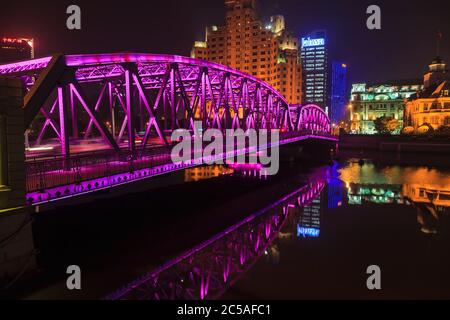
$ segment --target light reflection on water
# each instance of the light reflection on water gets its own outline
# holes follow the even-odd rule
[[[197,182],[202,180],[206,180],[216,178],[223,176],[235,176],[247,178],[257,178],[263,180],[269,179],[268,177],[260,164],[229,164],[225,165],[205,166],[185,170],[184,182]]]
[[[112,300],[166,300],[170,299],[193,300],[218,299],[226,292],[227,288],[235,283],[263,256],[276,257],[276,248],[270,244],[279,236],[280,231],[287,226],[292,229],[291,225],[297,221],[297,214],[311,205],[311,209],[316,207],[316,200],[321,195],[326,183],[326,169],[311,175],[309,181],[270,205],[252,214],[242,221],[218,234],[214,237],[170,261],[153,271],[128,284],[123,288],[110,295],[105,299]],[[200,173],[203,178],[212,178],[229,171],[223,167],[201,168],[194,173],[197,177]],[[318,222],[317,212],[313,210],[309,218],[303,222],[314,224]]]
[[[255,297],[263,299],[278,298],[301,298],[330,297],[321,293],[333,294],[335,289],[324,280],[317,287],[324,291],[304,293],[288,285],[293,281],[288,274],[303,269],[327,273],[320,265],[323,257],[332,265],[341,265],[347,273],[365,258],[365,253],[359,253],[358,240],[377,249],[377,254],[386,265],[399,263],[388,254],[386,249],[391,243],[384,243],[370,233],[383,233],[384,227],[398,229],[399,236],[414,237],[414,232],[428,236],[437,236],[440,230],[448,233],[448,223],[440,221],[448,216],[450,204],[450,170],[422,167],[383,166],[372,163],[352,160],[343,164],[337,164],[323,169],[319,175],[309,177],[311,183],[306,187],[316,192],[296,194],[285,199],[278,205],[264,211],[263,219],[244,221],[235,228],[193,249],[186,254],[169,262],[164,266],[137,280],[123,291],[117,293],[109,298],[156,299],[197,299]],[[186,170],[185,181],[197,181],[205,179],[219,178],[224,175],[235,175],[265,179],[256,168],[239,168],[227,166],[216,166]],[[354,257],[344,262],[334,256],[327,258],[334,245],[348,241],[344,232],[348,232],[348,238],[357,238],[346,246],[356,246]],[[405,213],[406,218],[417,220],[417,229],[405,229],[403,220],[397,218]],[[369,221],[376,222],[378,226],[363,225],[361,217],[370,211],[381,217],[370,217]],[[309,246],[314,247],[320,258],[305,260]],[[298,273],[297,278],[303,281],[306,288],[309,280]],[[370,231],[366,234],[358,234],[359,228]],[[443,267],[450,263],[447,256],[442,262]],[[428,284],[437,292],[441,292],[437,285]],[[393,216],[388,221],[383,216],[387,213]],[[420,246],[421,238],[414,238],[418,243],[412,245]],[[350,295],[362,288],[348,290]],[[450,297],[450,289],[444,292],[444,296]],[[351,279],[356,275],[348,273],[347,278]],[[317,183],[322,185],[318,194]],[[420,263],[411,267],[419,269]],[[421,294],[419,290],[410,294]],[[333,298],[343,298],[336,294]],[[346,231],[338,231],[340,227]]]
[[[285,226],[280,235],[268,248],[266,258],[249,271],[246,277],[226,294],[227,299],[243,298],[260,299],[343,299],[367,298],[384,299],[423,299],[450,298],[450,277],[447,271],[450,266],[450,256],[448,252],[450,228],[450,170],[424,167],[403,166],[387,166],[366,161],[352,160],[343,164],[336,163],[330,169],[327,188],[313,203],[296,213],[294,223]],[[379,264],[384,272],[384,291],[372,295],[364,286],[365,267],[374,263]]]
[[[171,185],[121,197],[102,199],[92,203],[63,209],[37,216],[33,227],[41,266],[46,270],[50,285],[54,272],[61,272],[60,291],[48,295],[53,298],[79,298],[66,290],[66,265],[81,261],[87,281],[82,298],[98,298],[112,292],[149,271],[155,280],[144,289],[142,298],[163,299],[209,299],[219,297],[223,299],[274,299],[371,298],[365,286],[367,265],[378,264],[382,267],[384,291],[379,298],[425,298],[450,299],[450,217],[449,213],[450,170],[420,166],[382,165],[378,162],[351,160],[309,172],[298,164],[284,165],[279,176],[266,177],[255,167],[229,165],[194,169],[168,177]],[[251,242],[259,250],[241,254],[239,245]],[[300,189],[302,196],[289,197],[284,204],[271,206],[283,197]],[[212,279],[205,266],[227,266],[214,274],[221,275]],[[263,207],[269,208],[259,219],[245,220]],[[320,188],[309,194],[302,188],[319,181]],[[178,256],[192,247],[196,254],[183,257]],[[263,237],[258,246],[254,233]],[[158,289],[166,289],[173,295],[165,295]],[[240,221],[237,228],[225,230]],[[221,231],[222,237],[210,239]],[[36,296],[48,296],[40,291]]]
[[[322,292],[311,292],[311,296],[299,293],[295,288],[278,285],[285,290],[281,296],[272,295],[270,288],[275,285],[262,276],[270,270],[271,276],[283,283],[286,270],[301,268],[306,264],[311,268],[315,268],[315,261],[304,261],[301,253],[305,246],[320,246],[317,250],[327,252],[334,237],[337,242],[345,242],[343,235],[331,235],[329,215],[345,212],[347,216],[354,217],[349,221],[344,218],[339,223],[350,224],[356,230],[360,227],[376,233],[384,233],[384,228],[397,229],[398,237],[413,238],[418,243],[411,243],[411,247],[421,247],[426,238],[418,238],[413,234],[436,238],[441,231],[443,235],[432,244],[427,244],[428,250],[436,251],[446,244],[449,229],[448,218],[450,203],[450,170],[425,167],[382,165],[366,161],[351,160],[343,164],[336,163],[328,168],[324,177],[328,183],[326,189],[305,207],[291,208],[286,222],[276,238],[269,244],[264,254],[264,259],[260,259],[253,268],[246,271],[245,280],[238,282],[225,294],[225,298],[242,297],[242,291],[247,293],[243,297],[274,298],[297,298],[330,297],[323,293],[328,291],[330,295],[334,292],[324,282],[317,286],[322,288]],[[405,261],[412,260],[413,264],[408,265],[410,273],[417,274],[424,278],[423,283],[409,288],[410,284],[395,289],[395,293],[389,292],[383,298],[405,298],[409,296],[422,298],[441,297],[450,297],[450,291],[445,289],[450,282],[449,278],[439,274],[439,270],[450,264],[448,255],[442,257],[440,252],[435,258],[428,252],[429,270],[421,266],[423,262],[405,254]],[[377,238],[363,235],[361,241],[375,247],[385,265],[399,265],[399,261],[390,257],[391,253],[385,247],[390,245]],[[353,221],[361,222],[361,218],[369,210],[380,216],[381,220],[385,219],[385,225],[377,226],[361,226]],[[350,285],[342,294],[336,293],[333,298],[351,297],[362,288],[352,289]],[[398,217],[405,215],[409,222],[415,220],[417,228],[405,228],[405,221]],[[360,256],[355,254],[354,260],[346,263],[350,265],[359,263]],[[437,282],[430,274],[427,279],[423,274],[436,272]],[[392,215],[392,219],[386,220],[385,214]],[[403,279],[401,274],[393,277]],[[370,217],[370,223],[377,218]],[[412,248],[404,248],[407,253]],[[269,265],[273,266],[277,269],[269,269]],[[346,275],[349,279],[355,275]],[[367,294],[363,290],[359,294]],[[286,260],[290,261],[287,267]]]
[[[384,204],[391,204],[406,205],[414,207],[417,212],[417,220],[421,227],[421,231],[426,234],[438,234],[437,225],[441,216],[449,212],[450,202],[450,170],[446,170],[426,167],[403,167],[397,166],[377,167],[374,163],[369,163],[350,161],[348,165],[339,170],[340,178],[345,183],[348,200],[348,205],[362,205],[372,203],[381,205]]]

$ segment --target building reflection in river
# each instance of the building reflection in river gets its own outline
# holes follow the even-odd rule
[[[363,205],[372,203],[380,205],[385,204],[409,205],[414,207],[417,212],[417,221],[421,228],[421,232],[428,235],[433,235],[438,233],[438,226],[441,215],[447,212],[450,207],[450,173],[441,170],[423,167],[415,168],[410,167],[402,168],[396,166],[381,168],[377,168],[373,163],[350,162],[350,164],[340,170],[341,178],[346,185],[349,205]]]
[[[215,166],[206,166],[189,169],[185,170],[185,182],[194,182],[202,180],[206,180],[219,177],[223,175],[228,175],[233,174],[234,170],[231,168],[221,165]]]
[[[417,183],[415,184],[404,184],[402,192],[404,197],[409,199],[415,203],[427,203],[435,205],[442,212],[446,207],[450,207],[450,185],[444,187],[427,183]]]
[[[297,227],[297,235],[300,239],[301,237],[306,238],[318,238],[320,235],[320,230],[322,202],[322,195],[321,195],[313,201],[309,206],[304,207],[303,212],[299,215],[299,219]]]
[[[425,167],[415,168],[386,167],[381,169],[370,163],[361,165],[360,163],[352,162],[347,166],[340,170],[341,178],[347,187],[349,202],[351,204],[361,204],[362,201],[384,204],[399,203],[403,203],[405,199],[413,203],[426,203],[435,205],[441,209],[450,207],[450,173]]]
[[[194,182],[216,178],[223,176],[232,175],[243,177],[251,178],[255,178],[263,180],[268,180],[267,171],[259,164],[225,164],[227,165],[203,166],[185,170],[185,182]]]
[[[376,185],[378,184],[371,185],[365,184],[363,185],[350,183],[347,188],[348,190],[348,205],[361,205],[369,203],[384,204],[403,204],[404,202],[403,197],[401,193],[401,185]]]
[[[335,209],[344,205],[345,189],[345,183],[341,180],[340,176],[338,163],[335,163],[330,169],[330,174],[328,180],[328,209]]]

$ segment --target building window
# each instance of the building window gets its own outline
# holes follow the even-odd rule
[[[7,185],[7,163],[8,159],[7,154],[7,149],[6,128],[6,117],[2,115],[0,115],[0,187]]]

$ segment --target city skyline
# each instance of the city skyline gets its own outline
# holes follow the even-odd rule
[[[365,23],[367,18],[366,9],[371,3],[364,1],[356,4],[345,1],[339,4],[319,0],[314,2],[283,0],[261,0],[261,12],[264,20],[268,20],[271,15],[283,14],[289,27],[299,38],[316,29],[327,29],[330,46],[330,54],[334,59],[348,62],[350,69],[349,82],[381,82],[391,80],[422,78],[426,66],[436,55],[436,33],[441,30],[443,37],[440,53],[445,62],[450,60],[450,25],[446,21],[446,14],[450,9],[450,5],[444,1],[434,1],[416,5],[405,1],[397,1],[393,3],[386,1],[378,1],[382,11],[382,29],[377,31],[367,30]],[[223,23],[225,10],[222,0],[210,1],[201,0],[181,2],[169,0],[163,3],[135,1],[133,6],[127,8],[108,6],[102,1],[94,3],[79,1],[82,12],[82,31],[70,31],[65,28],[67,2],[59,4],[25,2],[19,11],[15,4],[6,3],[0,15],[0,36],[35,38],[37,57],[59,52],[69,53],[116,52],[128,51],[158,53],[168,53],[189,56],[193,41],[203,39],[205,26]],[[414,21],[422,28],[413,28],[409,21]],[[167,13],[164,15],[154,15],[153,11]],[[163,27],[169,20],[172,25],[168,28]],[[173,10],[175,3],[177,10]]]

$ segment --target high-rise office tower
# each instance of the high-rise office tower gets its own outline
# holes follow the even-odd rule
[[[334,61],[332,64],[331,94],[331,111],[330,109],[331,118],[330,116],[332,122],[337,125],[343,121],[347,120],[347,103],[349,100],[350,93],[347,75],[348,71],[348,67],[346,63]]]
[[[0,64],[3,64],[17,61],[30,59],[34,58],[34,43],[33,39],[15,38],[9,38],[3,37],[5,38],[0,38]]]
[[[328,114],[330,110],[329,93],[329,70],[328,61],[327,38],[325,31],[316,31],[302,38],[301,49],[301,54],[303,69],[303,104],[312,103],[321,106]]]
[[[299,40],[290,32],[286,30],[284,17],[279,15],[271,17],[270,22],[264,24],[259,17],[256,0],[225,0],[226,16],[226,26],[213,26],[207,28],[205,41],[196,41],[190,56],[223,64],[254,76],[268,83],[285,96],[289,103],[294,104],[301,103],[302,95],[302,75],[299,51]]]

